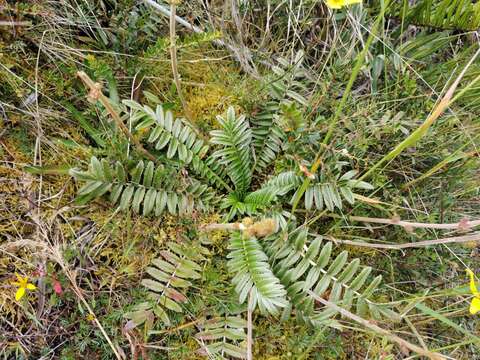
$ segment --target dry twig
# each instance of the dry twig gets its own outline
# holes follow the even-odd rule
[[[455,223],[444,223],[440,224],[436,223],[423,223],[417,222],[403,221],[398,218],[386,219],[388,218],[375,218],[355,216],[351,216],[347,219],[354,221],[369,223],[374,223],[392,225],[401,226],[408,230],[415,228],[435,229],[450,230],[460,230],[465,231],[473,228],[474,227],[480,226],[480,220],[475,220],[469,221],[468,219],[464,219],[459,222]]]
[[[346,240],[342,240],[338,239],[328,236],[326,238],[336,243],[349,245],[355,246],[384,249],[399,250],[409,248],[416,248],[449,243],[459,243],[480,242],[480,233],[475,233],[470,235],[443,238],[439,239],[422,241],[410,243],[400,244],[389,244],[373,243],[361,242]]]
[[[448,359],[444,355],[426,350],[399,337],[393,334],[387,330],[380,327],[364,319],[359,316],[354,314],[347,310],[342,308],[335,304],[329,301],[322,298],[309,289],[308,291],[309,295],[313,297],[317,301],[324,305],[333,309],[338,312],[343,316],[352,320],[371,330],[380,335],[385,337],[391,341],[397,343],[400,347],[402,351],[409,350],[433,360],[439,360]]]
[[[247,352],[246,356],[247,360],[251,360],[253,359],[252,355],[253,335],[253,327],[252,314],[254,309],[253,302],[253,297],[252,290],[250,290],[249,294],[249,298],[247,310]]]

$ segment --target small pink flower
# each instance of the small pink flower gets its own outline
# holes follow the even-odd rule
[[[53,282],[53,289],[57,295],[61,295],[63,292],[62,286],[58,280],[54,279]]]

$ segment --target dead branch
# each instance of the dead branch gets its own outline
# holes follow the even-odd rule
[[[349,245],[354,246],[366,247],[373,248],[384,249],[399,250],[409,248],[416,248],[429,246],[442,244],[457,243],[480,242],[480,233],[475,233],[470,235],[443,238],[439,239],[422,241],[402,244],[391,244],[371,243],[337,239],[329,236],[326,237],[327,239],[336,243]]]
[[[444,355],[426,350],[401,338],[385,329],[382,328],[358,316],[343,308],[342,308],[331,302],[322,298],[309,289],[308,291],[309,295],[313,297],[317,301],[324,305],[333,309],[338,312],[343,316],[352,320],[371,330],[376,333],[387,338],[392,342],[397,343],[400,347],[403,352],[406,348],[407,349],[433,360],[439,360],[448,359]]]
[[[351,216],[347,218],[354,221],[369,223],[374,223],[392,225],[401,226],[407,229],[420,228],[436,229],[449,230],[460,230],[465,231],[473,228],[474,227],[480,226],[480,220],[476,220],[470,221],[468,219],[464,219],[459,222],[455,223],[445,223],[441,224],[433,223],[423,223],[417,222],[403,221],[398,218],[386,219],[388,218],[375,218],[355,216]]]

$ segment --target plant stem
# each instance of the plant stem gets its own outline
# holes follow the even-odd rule
[[[241,231],[245,229],[247,227],[241,223],[213,223],[201,227],[200,230],[205,231],[206,231],[227,230],[232,231],[240,230]]]
[[[254,310],[252,305],[253,303],[253,299],[252,290],[250,290],[249,294],[249,298],[247,310],[247,352],[246,356],[247,360],[252,360],[253,358],[252,352],[253,336],[253,327],[252,316],[253,310]]]
[[[195,132],[199,135],[203,137],[201,132],[196,126],[193,122],[186,102],[183,96],[181,88],[181,83],[179,74],[178,69],[177,52],[176,43],[176,7],[178,0],[170,0],[170,16],[169,20],[170,40],[170,51],[172,72],[178,96],[182,104],[185,116],[188,120],[189,124]]]
[[[366,217],[356,216],[348,216],[347,219],[353,221],[391,225],[401,226],[408,229],[419,228],[430,229],[453,230],[468,230],[474,227],[480,226],[480,220],[474,220],[470,221],[466,219],[456,223],[425,223],[405,221],[399,219],[377,218]],[[334,214],[328,214],[327,216],[335,218],[342,218],[344,217]]]
[[[100,84],[93,81],[86,73],[82,71],[78,71],[77,75],[83,82],[90,91],[88,97],[93,101],[99,101],[105,108],[111,116],[114,121],[118,127],[130,141],[134,144],[137,149],[141,152],[148,158],[157,164],[159,163],[157,158],[153,154],[146,150],[137,138],[132,135],[126,126],[123,122],[120,116],[111,104],[108,98],[102,93]]]
[[[469,235],[443,238],[439,239],[416,242],[401,244],[389,244],[373,243],[361,242],[346,240],[341,240],[328,236],[326,238],[336,243],[354,246],[373,248],[383,249],[398,250],[410,248],[417,248],[430,246],[435,245],[451,243],[459,243],[480,242],[480,232]]]
[[[171,64],[174,80],[178,95],[184,109],[185,113],[187,113],[187,106],[182,94],[179,74],[178,71],[177,55],[176,50],[176,31],[175,27],[176,21],[175,23],[176,11],[176,1],[172,0],[170,3],[170,21],[169,25],[170,33],[170,48]]]

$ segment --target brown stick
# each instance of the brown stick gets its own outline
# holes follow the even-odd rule
[[[154,329],[151,333],[153,336],[153,334],[157,335],[162,334],[171,334],[180,330],[193,326],[197,325],[197,324],[205,322],[205,318],[201,318],[194,320],[184,324],[182,324],[174,328],[163,330],[155,331]]]
[[[470,221],[466,219],[460,221],[456,223],[446,223],[442,224],[432,223],[424,223],[405,221],[400,220],[395,218],[391,219],[381,218],[375,218],[355,216],[351,216],[347,218],[354,221],[370,223],[375,223],[392,225],[401,226],[408,229],[415,228],[441,229],[446,230],[467,230],[480,225],[480,220],[476,220]]]
[[[336,243],[344,244],[354,246],[355,246],[384,249],[399,250],[409,248],[415,248],[441,244],[454,243],[480,242],[480,233],[476,233],[469,235],[443,238],[434,240],[430,240],[417,242],[401,244],[388,244],[374,243],[360,242],[345,240],[336,239],[332,237],[328,236],[326,238]]]
[[[33,22],[29,21],[16,21],[0,20],[0,26],[18,26],[16,27],[23,26],[31,26]]]
[[[239,223],[213,223],[200,227],[200,230],[205,231],[227,230],[233,231],[236,230],[245,230],[246,227],[243,224]]]
[[[94,102],[99,101],[106,109],[109,113],[116,124],[128,139],[134,144],[137,149],[141,152],[148,158],[154,162],[158,164],[159,163],[157,158],[147,150],[143,146],[137,138],[132,135],[126,126],[121,119],[120,115],[115,111],[108,98],[102,93],[100,84],[93,81],[86,73],[82,71],[78,71],[77,75],[83,82],[90,91],[87,97]]]
[[[343,316],[352,320],[371,330],[380,335],[385,337],[391,341],[397,343],[401,349],[408,349],[423,356],[425,356],[433,360],[441,360],[448,359],[444,355],[426,350],[399,337],[393,334],[387,330],[380,327],[364,319],[359,316],[354,314],[347,310],[342,308],[331,302],[322,298],[309,289],[308,291],[309,295],[313,297],[317,301],[328,307],[332,308],[338,312]]]
[[[252,360],[253,358],[252,352],[253,336],[253,327],[252,314],[254,309],[253,306],[253,297],[252,290],[250,290],[249,295],[249,299],[247,309],[247,352],[246,356],[247,360]]]

